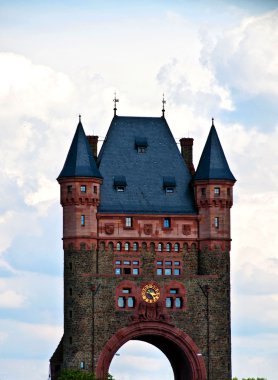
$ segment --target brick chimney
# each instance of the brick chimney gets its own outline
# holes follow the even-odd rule
[[[181,138],[180,141],[181,149],[181,153],[186,164],[191,175],[194,175],[195,171],[194,165],[193,162],[193,143],[194,139],[192,138]]]
[[[91,148],[92,154],[93,152],[93,156],[96,162],[97,159],[97,150],[98,140],[98,136],[87,136],[89,144]]]

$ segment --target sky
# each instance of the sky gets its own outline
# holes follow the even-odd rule
[[[176,139],[189,136],[194,138],[194,162],[196,167],[208,134],[212,116],[231,169],[237,180],[234,189],[234,205],[232,209],[232,249],[231,253],[232,287],[232,347],[233,375],[240,377],[264,377],[270,380],[276,380],[278,371],[278,233],[278,107],[278,1],[163,0],[119,1],[110,0],[0,1],[0,318],[0,380],[46,380],[48,376],[48,361],[62,336],[63,328],[63,288],[62,211],[59,202],[59,187],[56,180],[63,165],[81,113],[86,134],[98,134],[103,141],[113,115],[113,96],[118,93],[118,115],[161,116],[162,93],[167,101],[165,116]],[[146,344],[142,347],[140,342],[129,342],[113,360],[111,371],[118,380],[170,380],[169,364],[157,350]]]

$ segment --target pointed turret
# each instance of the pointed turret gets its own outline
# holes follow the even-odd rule
[[[58,178],[58,180],[62,178],[75,177],[85,177],[102,178],[98,168],[94,159],[92,153],[89,143],[84,131],[80,118],[79,117],[79,122],[69,151],[63,168]]]
[[[88,249],[94,244],[96,244],[97,234],[97,223],[96,218],[97,210],[100,200],[100,189],[102,182],[102,177],[95,161],[90,145],[86,136],[79,115],[79,122],[71,145],[62,171],[57,179],[61,188],[61,192],[60,201],[63,208],[63,243],[66,250],[70,245],[79,248],[81,244],[85,245]]]
[[[233,198],[232,189],[236,180],[231,171],[228,164],[222,147],[215,128],[213,118],[212,125],[193,180],[196,204],[200,215],[200,228],[199,232],[200,244],[201,250],[205,247],[212,249],[218,247],[224,250],[230,250],[230,209],[233,203]]]
[[[212,120],[212,125],[203,151],[200,159],[199,164],[194,177],[194,180],[227,180],[236,181],[230,169],[228,164],[222,147],[215,127],[213,119]]]

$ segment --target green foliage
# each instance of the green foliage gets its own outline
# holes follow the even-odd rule
[[[62,370],[58,380],[98,380],[93,373],[84,372],[84,371],[68,369],[69,370]],[[112,375],[109,374],[107,378],[107,380],[115,380]]]

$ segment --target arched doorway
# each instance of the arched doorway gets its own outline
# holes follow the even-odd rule
[[[110,339],[103,348],[99,358],[96,371],[97,377],[104,379],[107,374],[111,362],[115,354],[123,344],[130,340],[139,340],[147,342],[159,348],[167,357],[173,369],[175,380],[207,380],[205,365],[203,358],[198,348],[192,339],[186,333],[170,324],[154,321],[152,322],[139,322],[133,323],[128,326],[121,329],[114,335]]]

